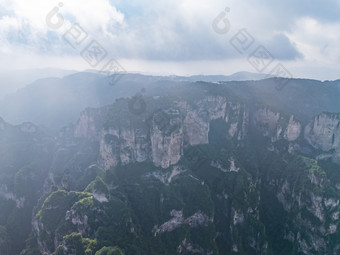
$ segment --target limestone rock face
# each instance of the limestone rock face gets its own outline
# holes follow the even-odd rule
[[[100,157],[101,155],[100,164],[106,169],[116,166],[120,163],[124,165],[135,162],[143,162],[149,158],[150,144],[148,140],[146,131],[130,126],[125,128],[109,128],[108,130],[102,129],[100,132],[100,136],[99,140],[100,146]]]
[[[118,140],[117,131],[111,129],[106,132],[102,132],[102,134],[100,140],[100,150],[101,162],[100,162],[104,169],[108,169],[113,166],[115,166],[119,163],[118,156],[118,151],[116,151],[117,147],[119,150],[118,145]],[[115,139],[117,140],[113,141],[112,140],[108,141],[108,137],[112,139],[113,138],[117,138]]]
[[[167,168],[178,163],[183,153],[184,146],[205,144],[209,143],[208,137],[210,129],[210,122],[217,119],[221,119],[227,122],[232,121],[230,125],[230,130],[231,137],[237,137],[240,139],[246,132],[249,115],[240,104],[230,104],[225,97],[217,97],[209,97],[198,102],[195,106],[190,105],[186,102],[178,102],[175,108],[164,109],[153,112],[149,117],[145,119],[141,127],[138,127],[133,124],[128,122],[123,125],[117,125],[107,128],[102,127],[98,118],[101,114],[90,110],[84,111],[79,120],[75,130],[75,137],[80,138],[89,138],[98,140],[100,149],[100,164],[105,170],[120,164],[124,165],[135,162],[142,162],[150,159],[155,165],[163,168]]]
[[[75,137],[88,137],[95,136],[96,134],[96,122],[95,120],[96,112],[89,110],[85,110],[81,115],[76,126],[75,133],[74,132]]]
[[[158,130],[152,133],[151,137],[152,159],[155,166],[160,166],[163,168],[167,168],[172,165],[176,164],[179,161],[182,154],[183,142],[183,135],[182,128],[175,133],[168,136],[164,136],[161,131]]]
[[[210,96],[194,104],[183,101],[175,102],[171,108],[154,111],[141,120],[139,124],[127,121],[124,125],[120,124],[104,128],[102,124],[104,114],[93,110],[85,110],[76,125],[74,133],[76,138],[86,138],[98,141],[100,149],[99,163],[105,170],[118,165],[125,165],[135,162],[142,162],[150,160],[158,167],[167,168],[178,163],[186,146],[194,146],[209,143],[209,134],[212,121],[219,119],[225,122],[229,139],[236,139],[241,142],[247,136],[251,123],[273,142],[283,139],[291,144],[289,148],[293,148],[297,140],[301,137],[304,129],[304,138],[315,148],[320,149],[325,152],[319,158],[331,157],[335,162],[340,162],[340,114],[330,114],[324,113],[317,116],[307,125],[303,128],[302,123],[293,116],[288,117],[274,111],[268,107],[256,107],[251,110],[243,104],[230,102],[226,97],[218,96]]]
[[[255,112],[255,116],[254,117],[255,121],[257,124],[261,124],[261,128],[266,136],[267,136],[274,133],[273,132],[277,133],[278,123],[278,122],[280,118],[280,114],[278,113],[273,112],[273,111],[266,107],[266,108],[259,109],[259,110]]]
[[[203,225],[207,225],[208,222],[211,221],[208,216],[200,211],[197,212],[191,216],[186,219],[184,219],[183,215],[183,211],[180,211],[172,210],[169,215],[173,217],[168,221],[159,226],[158,225],[154,226],[152,231],[154,235],[155,236],[156,236],[165,232],[171,232],[183,225],[187,225],[193,228]]]
[[[188,112],[185,119],[184,120],[184,127],[186,138],[186,142],[190,145],[194,146],[192,145],[206,144],[208,143],[209,123],[200,118],[196,112],[192,111]]]
[[[293,186],[289,182],[288,180],[281,180],[282,182],[278,185],[273,183],[269,184],[278,187],[276,196],[286,212],[299,211],[292,218],[294,225],[302,230],[305,229],[306,236],[304,237],[300,236],[300,232],[296,235],[288,231],[284,238],[293,242],[296,242],[300,250],[305,254],[313,254],[312,250],[316,247],[317,252],[321,253],[326,249],[327,245],[324,239],[324,235],[329,235],[338,229],[337,225],[339,213],[339,200],[335,198],[327,198],[311,192],[304,193],[300,191],[301,192],[296,193]],[[312,184],[320,188],[326,186],[325,181],[322,177],[313,175],[309,180]],[[304,210],[309,212],[319,223],[317,227],[309,227],[314,224],[301,215],[301,211],[305,211]],[[331,215],[330,220],[326,220],[326,214]]]
[[[95,229],[91,225],[95,216],[103,214],[106,218],[106,210],[111,209],[112,203],[116,203],[119,210],[126,202],[138,201],[137,209],[145,210],[151,200],[150,213],[154,222],[146,227],[146,231],[155,238],[161,238],[175,234],[182,228],[192,231],[201,230],[215,224],[219,228],[218,232],[212,234],[212,240],[230,235],[229,251],[240,252],[244,245],[237,238],[243,229],[247,229],[247,245],[262,254],[268,253],[268,244],[261,206],[267,203],[279,221],[289,215],[291,220],[281,222],[282,237],[304,254],[325,254],[328,245],[325,237],[336,234],[339,230],[339,197],[331,190],[325,189],[331,184],[326,178],[326,174],[318,164],[317,160],[307,161],[322,150],[321,158],[328,154],[335,159],[340,145],[339,130],[340,116],[325,114],[315,117],[307,126],[293,115],[287,115],[270,107],[256,104],[250,106],[242,101],[233,101],[221,96],[211,96],[195,101],[185,101],[180,98],[164,109],[151,110],[137,116],[131,116],[119,113],[117,109],[108,115],[107,109],[87,110],[83,113],[74,130],[75,140],[91,144],[96,150],[93,157],[97,162],[90,162],[98,167],[114,173],[117,166],[125,166],[138,162],[145,162],[149,164],[132,166],[137,168],[147,166],[140,177],[133,178],[133,186],[125,193],[125,183],[114,180],[106,185],[109,192],[93,189],[90,194],[74,195],[80,197],[71,201],[62,218],[67,224],[87,238],[96,235]],[[54,235],[43,219],[38,212],[33,225],[36,236],[44,236],[46,230],[48,239],[54,240],[54,247],[61,245],[63,241],[62,236]],[[184,237],[176,244],[178,253],[189,251],[198,254],[216,254],[205,247]],[[203,167],[197,167],[196,160],[202,166],[199,151],[207,149],[209,158],[202,161],[210,173],[198,175]],[[136,235],[140,233],[131,220],[121,221],[123,228]],[[48,252],[52,251],[48,243],[38,238],[39,251]],[[188,210],[185,206],[195,200],[199,201],[205,198],[203,206]],[[297,157],[295,162],[292,154],[300,149],[313,152],[306,156]],[[46,213],[59,207],[45,203],[42,212]],[[193,195],[187,201],[183,199],[181,193]],[[220,140],[227,146],[213,148]],[[253,173],[263,170],[268,172],[261,176]],[[118,193],[126,200],[121,201],[115,199]],[[117,174],[124,170],[129,171],[129,167],[118,169]],[[189,151],[194,151],[198,160],[191,156]],[[340,190],[340,183],[335,183],[336,190]],[[276,172],[279,168],[284,170],[281,175]],[[134,197],[129,201],[127,194]],[[328,196],[324,190],[330,191]],[[281,154],[285,156],[281,161]],[[72,197],[68,191],[67,196]]]
[[[294,141],[300,136],[302,127],[300,123],[294,120],[294,116],[291,116],[289,121],[288,126],[285,133],[285,138],[289,141]]]
[[[340,114],[336,114],[322,113],[314,118],[305,128],[304,132],[305,138],[314,148],[320,149],[325,152],[329,152],[329,151],[333,150],[329,156],[333,158],[333,161],[340,162]]]
[[[99,164],[106,170],[119,164],[124,165],[135,162],[143,162],[150,159],[155,165],[163,168],[167,168],[178,163],[186,146],[194,146],[209,143],[209,135],[211,122],[219,119],[225,122],[229,139],[236,139],[240,141],[246,138],[248,133],[250,118],[263,133],[263,135],[272,137],[272,142],[281,139],[285,139],[291,142],[296,140],[300,135],[302,127],[300,123],[291,116],[290,120],[284,125],[280,124],[283,118],[280,114],[273,111],[268,107],[256,109],[254,113],[250,113],[249,109],[243,104],[231,102],[225,97],[219,96],[210,96],[193,104],[183,101],[176,102],[172,108],[160,110],[150,113],[148,117],[142,121],[141,127],[128,121],[123,125],[117,125],[107,128],[102,126],[98,116],[102,116],[105,114],[88,110],[84,111],[79,120],[75,130],[75,137],[97,139],[99,143],[100,151],[100,155]]]
[[[254,120],[256,125],[262,132],[264,136],[271,137],[271,141],[274,142],[281,139],[284,139],[290,142],[293,142],[299,138],[301,134],[302,129],[302,125],[299,121],[295,119],[293,115],[288,119],[273,111],[267,107],[261,108],[256,111],[254,115]]]

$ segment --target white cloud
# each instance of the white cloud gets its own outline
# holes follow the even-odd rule
[[[320,61],[331,64],[340,63],[340,51],[339,47],[340,43],[340,23],[320,23],[318,20],[310,18],[303,18],[298,20],[292,32],[287,34],[290,39],[295,43],[299,51],[303,53],[307,61]]]
[[[247,57],[250,52],[240,55],[229,45],[229,40],[240,29],[245,28],[256,38],[256,45],[262,44],[269,49],[278,52],[279,58],[284,60],[285,66],[293,68],[297,76],[315,75],[309,71],[312,65],[324,68],[339,64],[340,54],[338,47],[340,40],[340,17],[336,14],[340,4],[333,0],[317,0],[308,5],[306,0],[299,2],[291,0],[276,2],[265,0],[254,1],[224,0],[105,0],[61,0],[63,6],[58,8],[65,21],[60,29],[54,30],[48,27],[45,20],[48,13],[60,3],[53,0],[0,0],[0,58],[5,59],[13,59],[0,68],[18,65],[22,68],[31,58],[31,63],[38,67],[49,66],[68,67],[71,62],[74,69],[86,69],[90,67],[79,57],[79,52],[72,49],[62,38],[63,33],[75,22],[79,23],[91,37],[97,40],[114,56],[121,59],[127,70],[139,70],[145,72],[164,72],[184,74],[203,73],[228,74],[234,71],[254,71],[247,61]],[[213,19],[227,7],[231,8],[227,16],[230,21],[231,29],[227,35],[220,35],[214,32],[211,26]],[[299,51],[305,58],[292,61]],[[329,67],[327,74],[336,72]],[[304,69],[304,65],[309,67]],[[286,35],[289,39],[285,40]]]
[[[62,2],[62,7],[58,6],[59,2],[51,0],[32,0],[28,1],[16,0],[2,0],[0,3],[0,8],[5,9],[8,14],[0,17],[1,38],[6,38],[9,43],[20,44],[24,46],[30,43],[40,45],[42,40],[48,42],[47,33],[51,30],[46,23],[46,16],[53,8],[58,7],[61,15],[67,17],[71,18],[76,22],[82,25],[90,33],[106,33],[109,27],[116,23],[122,24],[124,20],[124,15],[115,9],[116,8],[110,4],[109,0],[99,0],[93,1],[89,0],[85,0],[80,3],[76,0],[69,0]],[[23,33],[22,38],[12,36],[16,33]],[[55,31],[60,36],[65,29],[65,28]],[[66,17],[65,19],[65,25],[70,24]],[[3,39],[1,43],[5,43],[5,40]]]

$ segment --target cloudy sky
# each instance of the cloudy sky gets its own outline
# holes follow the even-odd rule
[[[65,0],[61,1],[45,0],[0,0],[0,70],[53,67],[78,70],[93,69],[102,69],[110,59],[115,58],[126,71],[135,71],[154,74],[176,74],[180,75],[201,74],[229,74],[240,71],[271,73],[280,63],[291,76],[329,80],[340,79],[340,0],[287,0],[283,1],[263,0],[144,0]],[[93,46],[100,50],[93,61]]]

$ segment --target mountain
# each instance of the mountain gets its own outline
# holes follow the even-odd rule
[[[56,74],[56,69],[49,72],[45,72],[46,78],[38,80],[12,94],[3,97],[0,101],[0,115],[11,123],[18,124],[23,122],[30,121],[56,131],[76,119],[84,108],[89,107],[100,107],[112,103],[116,99],[122,97],[131,97],[145,87],[146,93],[150,93],[155,89],[157,90],[166,83],[178,83],[199,81],[214,82],[247,79],[252,79],[257,80],[266,77],[264,74],[255,74],[243,72],[228,76],[217,75],[215,76],[192,76],[188,77],[176,76],[151,76],[136,74],[125,74],[116,84],[112,84],[112,78],[97,73],[93,71],[73,74],[63,77],[50,78],[47,74],[52,73]],[[28,82],[39,74],[35,72],[29,76],[19,72],[16,77],[14,74],[8,74],[11,78],[23,79]],[[0,79],[5,84],[11,84],[12,88],[17,87],[13,83],[3,78],[0,73]],[[59,73],[65,73],[63,70]]]
[[[124,77],[124,82],[117,83],[117,86],[111,86],[111,79],[106,76],[93,73],[77,73],[63,78],[49,78],[38,80],[24,88],[0,101],[0,115],[8,121],[16,124],[27,121],[31,121],[55,131],[72,122],[76,119],[84,108],[89,107],[98,107],[110,104],[117,98],[121,97],[132,96],[146,85],[150,88],[157,85],[164,78],[138,75],[128,75]]]
[[[18,89],[23,88],[27,85],[39,79],[47,78],[52,77],[61,78],[64,76],[69,75],[77,71],[59,69],[53,68],[46,68],[42,69],[34,69],[20,70],[0,71],[0,82],[1,80],[0,86],[1,92],[0,98],[3,98],[9,94],[15,93]]]
[[[2,153],[0,164],[0,202],[5,210],[0,210],[0,254],[71,254],[265,254],[286,255],[339,254],[340,168],[340,110],[338,101],[339,83],[297,79],[285,80],[274,78],[258,81],[226,82],[215,83],[203,82],[175,82],[131,74],[129,81],[132,86],[124,88],[129,97],[116,99],[112,104],[83,110],[76,123],[63,127],[57,136],[52,135],[31,123],[13,126],[1,120],[0,131],[0,146]],[[96,85],[104,91],[107,85],[104,79],[99,82],[94,74],[88,74],[79,84],[85,84],[78,92],[90,94],[85,88]],[[80,80],[78,73],[67,83],[71,87],[74,78]],[[22,225],[26,229],[18,235],[17,230]],[[19,154],[29,150],[29,154]]]
[[[260,80],[273,77],[275,76],[267,74],[261,73],[254,73],[243,71],[241,72],[237,72],[230,75],[201,75],[181,76],[175,75],[163,76],[165,75],[161,76],[146,74],[133,73],[127,73],[130,75],[142,76],[146,76],[156,78],[160,80],[165,80],[163,79],[169,80],[176,81],[197,82],[195,81],[211,82],[232,81],[239,81],[256,80]],[[97,73],[99,71],[90,69],[84,72]]]
[[[228,76],[220,75],[210,75],[206,76],[200,75],[190,76],[188,80],[193,82],[196,81],[214,82],[229,81],[243,81],[256,80],[260,80],[273,77],[272,75],[264,74],[260,73],[242,72],[238,72]]]

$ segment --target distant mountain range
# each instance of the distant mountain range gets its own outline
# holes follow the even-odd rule
[[[255,80],[259,80],[268,78],[273,77],[272,75],[260,73],[254,73],[248,72],[242,71],[244,72],[237,72],[233,74],[229,75],[195,75],[189,76],[167,75],[159,76],[155,75],[145,74],[131,72],[129,75],[136,75],[151,76],[155,79],[159,79],[163,80],[164,79],[176,81],[189,81],[193,82],[198,81],[212,82],[231,81],[238,81]],[[84,72],[97,73],[99,71],[90,69]]]
[[[11,93],[15,93],[19,89],[24,87],[32,83],[37,80],[45,78],[54,77],[61,78],[65,76],[76,72],[77,71],[59,69],[53,68],[45,68],[41,69],[36,69],[18,70],[4,71],[0,71],[0,99]]]
[[[317,113],[315,104],[323,105],[327,111],[338,111],[340,93],[338,88],[339,82],[324,82],[301,79],[292,79],[283,91],[279,91],[269,85],[275,83],[275,78],[271,78],[261,81],[266,75],[243,72],[228,76],[192,76],[188,77],[176,76],[153,76],[129,73],[124,75],[117,83],[112,85],[109,77],[97,73],[91,72],[76,73],[60,78],[46,78],[38,80],[15,92],[0,99],[0,115],[9,122],[15,124],[30,121],[55,131],[73,121],[85,107],[100,107],[109,104],[122,97],[131,97],[142,93],[156,96],[166,89],[170,89],[177,84],[189,84],[197,81],[216,83],[222,83],[231,88],[234,92],[242,97],[247,97],[252,100],[256,99],[275,104],[288,109],[298,106],[305,111],[311,112],[310,116]],[[298,96],[299,102],[291,102]]]

